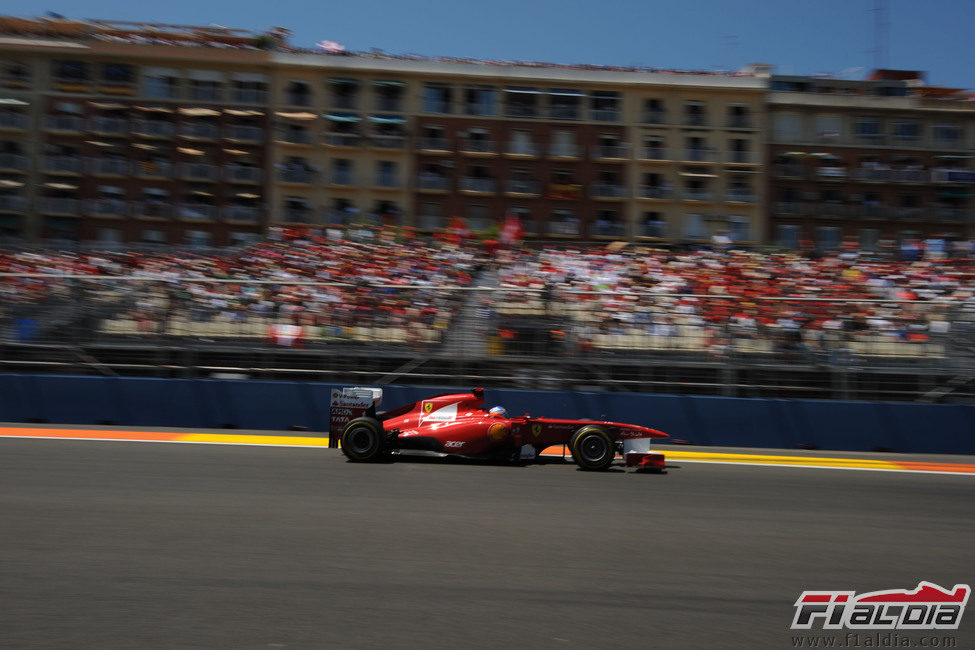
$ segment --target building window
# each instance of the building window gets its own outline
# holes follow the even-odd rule
[[[537,88],[521,87],[510,87],[505,90],[505,114],[510,117],[536,117],[538,113],[538,97],[541,93]]]
[[[329,80],[329,84],[331,91],[331,107],[341,109],[354,109],[357,107],[358,85],[358,81],[354,79],[338,78]]]
[[[88,80],[89,76],[88,64],[80,61],[56,61],[54,64],[54,76],[57,81],[76,83],[84,82]]]
[[[128,64],[114,63],[108,63],[103,66],[102,71],[102,80],[107,83],[112,84],[130,84],[134,82],[135,78],[135,70],[133,66]]]
[[[192,247],[206,247],[210,246],[212,239],[212,234],[206,231],[194,230],[187,230],[185,233],[185,243]]]
[[[219,81],[211,80],[191,79],[189,83],[189,98],[193,100],[204,101],[219,101],[220,97],[220,89],[221,85]]]
[[[551,89],[548,91],[549,99],[549,116],[551,119],[566,120],[572,120],[579,119],[580,111],[580,103],[584,95],[581,91],[573,89]]]
[[[694,100],[685,102],[684,109],[684,126],[705,126],[707,123],[706,105],[701,101]]]
[[[267,83],[259,81],[241,81],[239,80],[234,82],[234,97],[235,101],[245,103],[263,103],[266,101]]]
[[[894,137],[900,140],[917,140],[920,135],[920,126],[918,122],[913,120],[909,120],[907,121],[898,121],[893,123],[893,133]]]
[[[654,211],[649,212],[644,212],[643,215],[640,230],[640,236],[658,238],[664,238],[667,236],[666,229],[666,223],[662,217],[661,213]]]
[[[663,100],[655,98],[645,99],[643,121],[649,124],[664,124],[666,121],[666,110]]]
[[[815,115],[816,135],[821,141],[834,141],[842,138],[842,121],[840,116],[832,115]]]
[[[816,244],[819,249],[825,251],[831,251],[836,250],[840,247],[841,241],[841,235],[842,231],[839,227],[829,226],[816,227]]]
[[[465,89],[465,112],[468,115],[485,116],[491,116],[495,115],[495,89],[488,87],[469,87]]]
[[[704,215],[693,213],[684,215],[684,237],[688,239],[704,239],[707,235]]]
[[[379,161],[377,164],[377,185],[381,187],[395,187],[398,185],[397,178],[397,166],[395,162],[389,161]]]
[[[789,249],[799,249],[800,226],[796,225],[777,225],[776,230],[775,241],[777,245]]]
[[[167,73],[154,73],[145,77],[144,84],[144,92],[147,97],[164,99],[177,97],[178,79],[175,75],[171,75]]]
[[[621,104],[620,93],[613,91],[597,91],[592,94],[591,101],[591,116],[594,121],[611,122],[618,122],[621,118]]]
[[[336,185],[353,185],[353,161],[348,159],[333,159],[331,184]]]
[[[772,116],[772,122],[773,138],[778,141],[784,141],[789,142],[799,140],[801,136],[801,122],[800,115],[791,113],[781,113]]]
[[[451,113],[451,102],[452,90],[450,86],[438,84],[425,84],[423,91],[422,111],[426,113],[443,114],[447,114]]]
[[[869,118],[861,117],[856,119],[856,124],[855,131],[858,138],[871,139],[879,139],[882,135],[882,128],[881,121],[876,118]]]
[[[558,209],[551,212],[548,227],[549,234],[558,235],[579,235],[579,221],[571,209]]]
[[[933,138],[936,143],[955,144],[960,142],[962,138],[962,130],[960,126],[956,124],[935,124],[932,131]]]

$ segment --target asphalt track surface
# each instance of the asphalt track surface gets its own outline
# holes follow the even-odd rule
[[[792,606],[802,589],[912,589],[923,579],[946,587],[975,580],[975,476],[674,462],[665,474],[587,473],[560,462],[518,467],[436,461],[405,461],[375,465],[352,465],[333,449],[7,438],[0,447],[0,648],[346,648],[793,647]],[[955,633],[956,647],[975,647],[975,614],[970,613]]]

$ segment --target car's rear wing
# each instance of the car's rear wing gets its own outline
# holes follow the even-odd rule
[[[370,414],[375,416],[375,409],[382,401],[382,389],[374,387],[348,387],[343,389],[332,389],[329,412],[329,447],[337,447],[342,432],[350,420]]]

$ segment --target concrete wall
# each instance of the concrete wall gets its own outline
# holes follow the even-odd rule
[[[562,417],[607,419],[653,427],[694,444],[752,447],[793,448],[800,446],[839,450],[888,449],[901,452],[975,454],[975,405],[948,405],[733,398],[622,393],[577,393],[490,389],[486,391],[487,406],[503,404],[513,416],[525,413]],[[286,430],[299,426],[314,431],[327,431],[329,394],[333,384],[246,380],[126,378],[108,377],[0,374],[0,421],[141,426]],[[382,406],[390,408],[452,389],[404,386],[386,386]]]

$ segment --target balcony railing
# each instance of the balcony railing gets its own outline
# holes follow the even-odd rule
[[[749,203],[753,203],[757,200],[755,195],[751,190],[729,189],[725,198],[729,201]]]
[[[65,131],[83,131],[85,126],[85,121],[82,117],[61,115],[46,115],[44,122],[46,130]]]
[[[133,132],[138,135],[143,135],[153,137],[172,137],[175,133],[175,125],[171,122],[159,120],[135,120],[133,123]]]
[[[225,168],[225,174],[226,180],[231,182],[254,183],[259,183],[262,179],[263,174],[261,169],[256,167],[238,166],[229,166]]]
[[[229,125],[226,129],[226,138],[239,141],[258,142],[264,140],[264,129],[255,126],[239,125]]]
[[[333,172],[329,179],[329,183],[333,185],[346,186],[351,186],[355,184],[354,176],[348,172]]]
[[[708,121],[706,115],[696,114],[685,114],[683,121],[683,126],[700,127],[708,126]]]
[[[0,195],[0,211],[11,212],[22,212],[26,211],[28,203],[25,197],[10,195]]]
[[[845,180],[848,176],[848,170],[844,167],[819,167],[816,171],[817,178],[825,180]]]
[[[629,146],[621,144],[619,145],[596,145],[594,148],[594,154],[596,158],[611,159],[624,159],[629,157]]]
[[[303,107],[311,106],[311,93],[300,93],[290,92],[285,94],[285,101],[287,105]]]
[[[28,161],[27,157],[20,154],[0,153],[0,169],[27,171],[28,169]]]
[[[476,178],[466,177],[461,179],[461,185],[460,189],[463,191],[468,191],[486,193],[492,193],[496,191],[496,182],[494,179],[486,178]]]
[[[710,191],[704,190],[692,190],[688,189],[682,191],[682,198],[685,200],[708,201],[713,200],[713,195]]]
[[[305,145],[309,145],[313,144],[313,137],[308,131],[298,130],[286,130],[278,138],[279,141],[292,144]]]
[[[188,90],[189,99],[199,101],[220,101],[221,93],[220,88],[198,87],[190,86]]]
[[[43,172],[56,173],[82,173],[83,169],[83,159],[78,156],[45,156],[42,166]]]
[[[222,208],[222,218],[227,221],[256,224],[260,222],[261,212],[259,208],[251,206],[229,205]]]
[[[219,127],[214,124],[183,124],[181,128],[181,135],[185,137],[200,139],[207,139],[214,140],[219,138]]]
[[[749,129],[754,127],[752,119],[746,116],[729,116],[726,124],[727,128]]]
[[[714,150],[704,149],[698,149],[693,148],[684,150],[684,156],[683,160],[697,162],[714,162],[716,159],[716,153]]]
[[[359,145],[362,139],[362,137],[358,134],[336,133],[329,133],[325,135],[326,144],[332,146],[355,147]]]
[[[370,137],[371,146],[376,148],[393,149],[401,149],[405,148],[405,137],[403,136],[377,134]]]
[[[590,231],[593,236],[602,237],[624,237],[626,234],[626,228],[625,224],[617,222],[601,223],[598,221],[590,225]]]
[[[357,105],[357,99],[356,95],[333,95],[331,99],[331,107],[338,109],[355,109]]]
[[[417,217],[417,227],[426,230],[437,230],[446,228],[447,224],[447,218],[439,215],[422,215],[422,214]]]
[[[449,145],[447,140],[443,138],[420,138],[417,144],[419,149],[423,150],[438,151],[447,151]]]
[[[199,180],[208,180],[215,181],[218,177],[218,168],[214,165],[198,163],[188,163],[181,166],[181,178]]]
[[[642,198],[659,199],[669,199],[673,197],[673,190],[670,188],[655,186],[640,185],[638,189],[638,196]]]
[[[150,161],[138,161],[135,165],[135,171],[137,176],[142,177],[171,177],[173,170],[172,164],[167,161]]]
[[[283,169],[278,171],[277,176],[279,182],[290,183],[309,184],[313,182],[316,176],[315,172],[311,170],[297,168],[299,169]]]
[[[580,117],[580,108],[575,106],[553,106],[548,109],[548,114],[550,119],[563,120],[578,120]]]
[[[423,190],[427,190],[446,191],[449,187],[449,180],[446,178],[422,174],[417,177],[417,188]]]
[[[805,167],[799,164],[777,164],[773,166],[773,173],[776,177],[795,178],[805,178],[807,175],[807,171]]]
[[[472,139],[465,139],[461,141],[460,151],[471,153],[497,153],[497,146],[495,142],[490,140]]]
[[[854,170],[853,171],[853,177],[858,181],[881,182],[886,182],[892,180],[893,174],[893,170],[887,169],[863,168],[859,168]]]
[[[375,180],[375,187],[384,188],[398,188],[401,186],[399,180],[395,174],[378,174]]]
[[[550,146],[549,155],[553,157],[561,157],[576,158],[581,155],[581,146],[574,144],[554,144]]]
[[[284,208],[281,215],[282,221],[288,223],[295,223],[306,224],[311,223],[313,216],[312,210],[305,208]]]
[[[509,142],[506,151],[507,154],[515,155],[538,156],[538,149],[534,143],[524,142]]]
[[[591,109],[590,114],[591,120],[603,122],[619,122],[621,119],[621,111],[614,109]]]
[[[550,221],[547,225],[548,233],[552,235],[578,235],[580,232],[580,226],[578,221],[573,220],[571,221]]]
[[[594,198],[624,198],[626,195],[626,191],[624,187],[620,185],[601,183],[596,183],[592,185],[591,194]]]
[[[28,126],[28,120],[27,116],[21,114],[9,112],[0,112],[0,128],[25,130]]]
[[[213,220],[216,214],[216,206],[205,204],[183,203],[179,205],[178,212],[179,218],[185,220],[196,220],[200,221]]]
[[[916,183],[927,183],[930,177],[928,171],[921,169],[902,169],[900,170],[892,170],[892,180],[899,182]]]
[[[755,152],[745,151],[728,151],[726,154],[726,162],[733,164],[752,164],[757,163],[758,159]]]
[[[385,112],[402,112],[404,104],[402,98],[392,98],[379,96],[374,103],[375,110]]]
[[[656,147],[645,147],[640,150],[640,157],[644,160],[669,160],[667,149]]]
[[[129,123],[128,119],[100,117],[95,117],[90,120],[90,130],[96,133],[109,134],[125,134],[129,132]]]
[[[509,193],[536,195],[540,194],[540,183],[532,180],[507,180],[506,191]]]
[[[466,115],[479,116],[493,116],[496,111],[494,104],[490,103],[470,102],[466,102],[464,105],[464,110]]]
[[[86,213],[97,216],[108,216],[123,217],[128,215],[128,202],[118,199],[98,199],[86,201]]]
[[[662,111],[647,110],[643,112],[642,119],[643,123],[652,124],[666,124],[666,112]]]
[[[41,197],[38,203],[41,213],[52,214],[81,215],[81,203],[78,199],[58,197]]]
[[[235,89],[233,95],[236,102],[252,104],[262,104],[266,103],[267,97],[267,92],[263,90],[239,89]]]
[[[142,201],[135,203],[133,208],[135,216],[139,217],[160,218],[171,219],[174,211],[172,204],[159,201]]]
[[[505,106],[505,115],[508,117],[536,117],[538,114],[538,108],[534,106],[520,105],[512,105],[510,104]]]
[[[95,174],[120,175],[129,175],[131,172],[131,165],[128,160],[107,158],[96,158],[89,161],[91,172]]]

